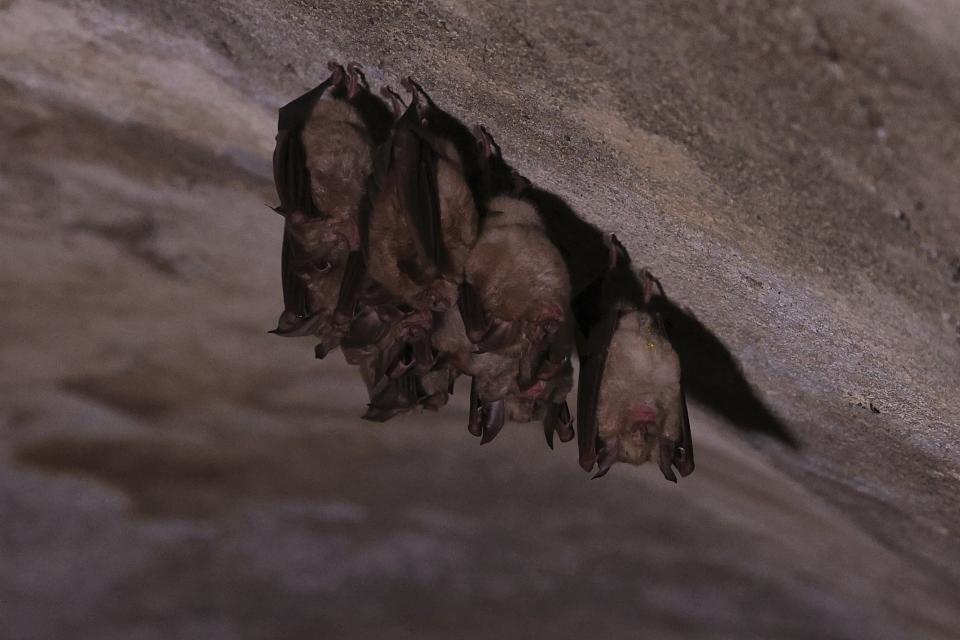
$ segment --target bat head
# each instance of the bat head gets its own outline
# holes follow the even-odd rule
[[[598,472],[595,477],[599,477],[606,474],[614,463],[621,462],[637,465],[650,461],[656,461],[662,473],[667,480],[676,482],[677,478],[671,466],[677,466],[682,475],[688,475],[692,469],[692,458],[689,465],[684,464],[685,454],[677,442],[665,435],[667,431],[667,421],[671,419],[657,401],[651,398],[645,398],[642,394],[630,406],[620,421],[609,430],[601,428],[600,436],[598,440]]]

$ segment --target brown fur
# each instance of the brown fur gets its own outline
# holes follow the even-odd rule
[[[512,420],[527,422],[543,415],[542,401],[564,399],[572,384],[572,370],[568,362],[555,374],[526,393],[519,388],[520,359],[543,348],[543,322],[554,322],[565,326],[569,323],[570,286],[565,264],[559,252],[546,236],[538,213],[529,203],[513,197],[502,196],[491,199],[487,207],[489,213],[480,236],[467,261],[465,278],[475,286],[487,313],[499,319],[522,323],[518,340],[496,352],[470,355],[465,369],[478,381],[480,396],[486,400],[510,398],[507,409]],[[564,329],[548,338],[563,340]],[[462,322],[457,328],[462,332]]]
[[[435,295],[443,300],[446,306],[452,306],[456,300],[456,283],[460,282],[467,257],[477,238],[477,212],[470,189],[462,173],[462,162],[452,143],[432,142],[439,156],[437,167],[437,186],[440,208],[441,235],[449,262],[442,266],[442,280],[433,284]],[[394,176],[388,175],[382,188],[375,198],[369,233],[370,244],[368,269],[373,277],[391,293],[409,304],[421,305],[424,288],[400,271],[398,262],[416,257],[416,246],[413,241],[414,231],[400,208],[400,198]]]
[[[679,358],[667,339],[656,330],[654,319],[645,311],[632,311],[621,317],[609,347],[599,398],[597,418],[600,438],[606,442],[618,441],[618,460],[636,464],[656,459],[660,436],[675,442],[680,439],[683,416]],[[638,426],[630,415],[644,405],[656,412],[655,421]]]
[[[557,306],[562,314],[569,307],[570,293],[569,277],[562,256],[546,236],[538,214],[530,204],[516,198],[501,196],[491,200],[487,207],[490,212],[484,223],[483,231],[468,259],[466,267],[467,279],[476,286],[487,311],[503,319],[534,321],[540,320],[545,310]]]
[[[335,220],[356,225],[357,211],[365,195],[367,180],[373,169],[373,144],[359,113],[348,102],[337,99],[320,99],[316,104],[302,131],[302,139],[306,155],[314,202],[323,214]]]

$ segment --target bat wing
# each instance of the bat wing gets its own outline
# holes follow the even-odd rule
[[[316,102],[332,84],[332,79],[328,79],[316,87],[287,104],[279,109],[278,122],[278,130],[273,160],[273,165],[275,184],[281,204],[280,208],[286,214],[299,211],[309,218],[319,214],[312,200],[310,185],[310,178],[306,163],[306,154],[301,137],[302,130]]]
[[[302,318],[310,315],[311,311],[307,286],[296,270],[296,265],[299,260],[299,251],[295,240],[291,236],[289,232],[285,227],[282,246],[281,259],[281,270],[282,288],[285,311]]]
[[[681,379],[679,395],[679,402],[681,409],[681,429],[680,438],[674,447],[669,460],[661,463],[662,468],[665,463],[669,471],[669,464],[675,466],[683,478],[690,475],[695,469],[693,446],[684,387]],[[669,336],[664,322],[660,312],[654,312],[657,329],[662,336],[669,341]],[[666,300],[665,295],[659,281],[655,281],[658,288],[661,299]],[[663,471],[666,476],[667,471]]]
[[[600,392],[609,346],[619,322],[619,309],[614,307],[608,310],[606,314],[596,323],[589,330],[585,344],[580,354],[580,371],[578,389],[577,423],[576,428],[579,451],[579,462],[584,471],[590,471],[596,462],[598,431],[597,412]]]
[[[396,171],[402,214],[413,231],[412,238],[416,251],[416,256],[399,264],[401,270],[419,284],[425,284],[433,280],[437,275],[442,253],[440,210],[437,182],[437,154],[427,141],[410,129],[401,129],[395,133],[393,141],[394,149],[391,168]]]
[[[338,324],[347,324],[353,319],[356,307],[362,288],[366,273],[366,265],[361,251],[355,249],[348,256],[341,282],[335,312],[335,318]]]
[[[672,462],[679,472],[682,477],[686,477],[694,471],[695,465],[692,438],[685,395],[683,385],[681,382],[680,401],[682,409],[682,421],[681,438],[678,445],[675,449]]]

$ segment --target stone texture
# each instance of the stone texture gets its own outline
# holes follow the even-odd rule
[[[960,623],[960,366],[960,15],[949,0],[646,2],[316,2],[231,0],[172,2],[14,0],[0,3],[0,537],[0,636],[14,638],[484,638],[488,637],[839,638],[953,638]],[[799,444],[795,449],[757,433],[761,415],[723,413],[708,396],[692,404],[698,471],[674,487],[653,468],[618,468],[592,483],[578,469],[572,444],[549,453],[536,426],[511,428],[482,450],[466,432],[463,392],[446,410],[376,426],[361,422],[363,387],[336,355],[316,363],[309,342],[266,336],[279,310],[279,219],[263,205],[275,203],[269,168],[277,107],[325,77],[328,58],[363,61],[375,86],[412,72],[454,114],[489,126],[520,171],[568,201],[585,219],[617,235],[738,362],[747,382]]]

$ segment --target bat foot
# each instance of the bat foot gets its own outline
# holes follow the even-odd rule
[[[406,105],[399,94],[394,91],[390,86],[382,86],[380,92],[381,96],[382,96],[390,101],[394,117],[395,120],[399,120],[406,109]]]
[[[328,70],[332,72],[329,81],[331,86],[334,87],[341,85],[346,77],[346,73],[342,65],[336,60],[329,60],[327,66]]]
[[[365,76],[363,72],[363,67],[358,63],[353,61],[347,64],[346,70],[349,77],[348,93],[347,96],[349,100],[353,100],[360,92],[361,89],[367,89],[367,84]]]
[[[480,148],[483,157],[487,159],[501,155],[500,148],[485,127],[481,124],[477,122],[471,130]]]
[[[426,116],[431,106],[432,102],[430,98],[419,84],[414,80],[411,75],[401,79],[401,86],[407,91],[412,94],[412,102],[416,107],[418,115],[422,118]]]

